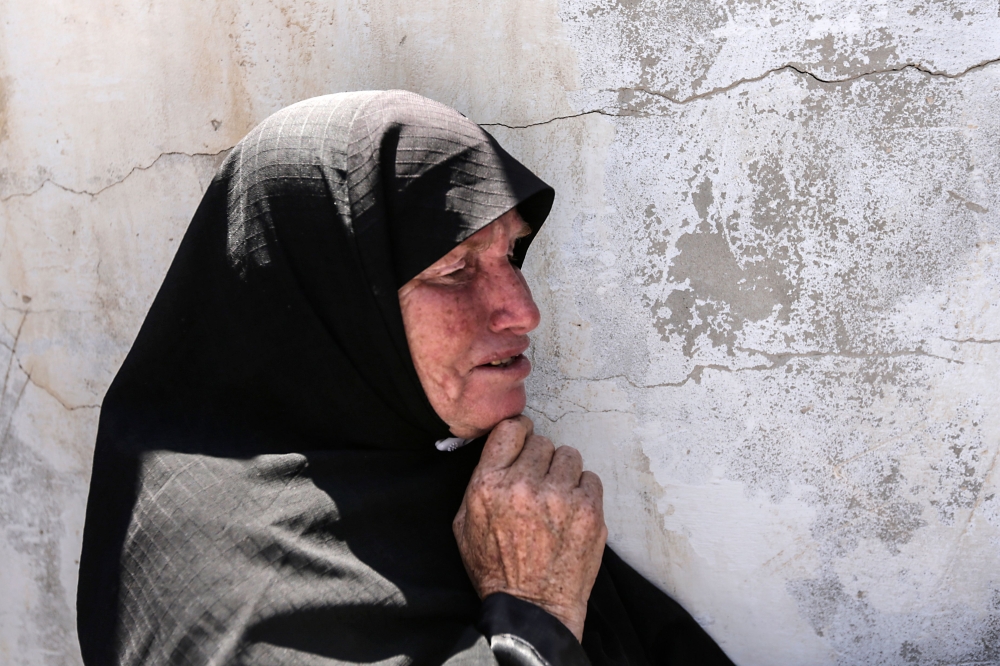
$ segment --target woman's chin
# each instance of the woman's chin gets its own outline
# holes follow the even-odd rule
[[[523,384],[506,392],[502,395],[485,397],[463,406],[462,413],[452,420],[446,420],[451,426],[451,431],[455,436],[470,439],[489,433],[500,421],[520,415],[526,406],[526,396]]]

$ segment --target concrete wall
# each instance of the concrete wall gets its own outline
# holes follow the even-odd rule
[[[542,432],[579,448],[605,482],[612,543],[641,570],[685,604],[741,666],[832,664],[1000,664],[1000,43],[998,0],[755,0],[501,0],[485,2],[373,0],[135,1],[0,0],[0,563],[0,664],[78,664],[73,604],[90,460],[101,398],[130,344],[206,184],[228,148],[268,114],[299,99],[340,90],[402,87],[453,105],[494,132],[502,143],[558,188],[557,205],[526,266],[545,320],[535,339],[530,411]]]

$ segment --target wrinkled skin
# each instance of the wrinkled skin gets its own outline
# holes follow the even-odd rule
[[[528,333],[538,326],[540,316],[520,269],[511,263],[514,241],[531,231],[514,209],[472,236],[399,289],[399,296],[406,334],[415,368],[432,407],[458,437],[473,438],[486,433],[501,420],[521,413],[526,403],[524,381],[531,369],[530,361],[522,355],[529,345]],[[513,359],[508,366],[491,366],[492,362],[509,358]]]
[[[539,313],[523,276],[511,260],[515,240],[530,231],[514,209],[466,240],[399,290],[400,307],[415,368],[432,407],[458,437],[471,438],[491,432],[452,527],[467,571],[481,598],[501,591],[533,603],[557,617],[581,640],[588,599],[599,568],[606,538],[601,482],[593,472],[585,472],[579,451],[569,446],[555,447],[548,439],[534,435],[532,421],[521,414],[526,404],[524,381],[532,368],[523,353],[528,347],[528,334],[539,324]]]
[[[489,438],[452,526],[469,576],[481,598],[500,591],[534,603],[559,619],[581,640],[588,599],[599,569],[607,534],[603,513],[603,486],[595,473],[584,471],[582,457],[576,449],[566,446],[556,448],[549,439],[533,435],[533,425],[529,418],[521,416],[498,423]]]

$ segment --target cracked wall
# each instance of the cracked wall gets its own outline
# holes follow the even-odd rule
[[[1000,6],[992,2],[681,2],[677,0],[506,0],[483,7],[442,2],[272,0],[260,3],[148,3],[140,7],[100,1],[87,4],[0,2],[0,394],[0,598],[0,664],[78,664],[73,608],[79,547],[98,406],[139,325],[199,198],[227,149],[269,113],[304,97],[342,90],[400,87],[449,103],[479,122],[558,189],[557,203],[525,266],[545,319],[534,337],[529,409],[540,431],[578,448],[604,480],[611,542],[627,559],[684,604],[739,664],[1000,664],[1000,387]]]

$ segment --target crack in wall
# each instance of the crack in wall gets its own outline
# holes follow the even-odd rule
[[[869,71],[837,79],[825,79],[808,70],[792,64],[786,64],[769,70],[757,76],[739,79],[729,84],[683,98],[677,98],[662,92],[639,86],[608,89],[601,91],[619,94],[625,92],[640,92],[663,99],[673,104],[682,105],[728,92],[745,84],[758,82],[784,71],[791,71],[825,85],[837,85],[851,82],[870,76],[896,74],[911,69],[930,76],[952,79],[958,79],[972,72],[1000,63],[1000,57],[980,62],[954,74],[943,71],[932,70],[920,64],[909,63],[893,68]],[[515,125],[499,122],[480,123],[484,126],[498,126],[510,129],[525,129],[545,125],[561,120],[571,119],[596,114],[612,117],[648,117],[656,114],[626,113],[615,113],[600,109],[591,109],[580,113],[558,116],[541,121],[519,125]]]
[[[500,122],[490,122],[478,123],[483,127],[499,126],[509,129],[525,129],[549,124],[561,120],[572,119],[590,115],[603,115],[611,117],[621,117],[624,115],[609,112],[602,109],[594,109],[578,113],[554,117],[549,119],[523,125],[513,125]]]
[[[533,405],[528,405],[529,408],[539,413],[552,423],[556,423],[564,417],[571,414],[596,414],[615,413],[624,414],[633,413],[625,410],[613,409],[593,410],[580,403],[565,397],[557,395],[542,393],[537,397],[555,400],[574,406],[579,410],[566,410],[559,416],[555,418],[552,417],[540,407]]]
[[[15,354],[17,345],[28,313],[25,312],[21,318],[16,332],[12,344],[8,347],[10,351],[10,360],[5,375],[2,389],[0,389],[0,401],[6,396],[11,370],[15,362],[17,362]],[[20,366],[19,361],[17,366]]]
[[[201,152],[189,153],[178,151],[170,151],[161,153],[151,162],[147,166],[139,165],[132,167],[130,171],[121,178],[97,190],[77,190],[61,184],[54,179],[46,178],[33,190],[26,192],[13,193],[4,197],[0,197],[0,203],[4,203],[15,198],[29,198],[41,191],[46,185],[50,184],[66,192],[79,195],[83,195],[93,198],[107,190],[123,183],[137,172],[145,171],[151,169],[164,157],[177,156],[184,156],[192,158],[199,157],[217,157],[229,151],[234,147],[229,147],[214,153]]]
[[[9,413],[8,414],[2,437],[0,437],[0,444],[4,444],[7,442],[8,436],[14,420],[14,415],[17,411],[21,400],[25,392],[27,386],[29,382],[25,381],[22,385],[20,390]]]
[[[792,71],[826,85],[836,85],[852,82],[870,76],[894,74],[901,73],[909,68],[927,75],[952,79],[958,79],[973,71],[985,68],[990,65],[1000,63],[1000,58],[995,58],[977,63],[955,74],[929,69],[917,63],[908,63],[897,67],[880,70],[874,70],[836,79],[825,79],[808,70],[792,64],[786,64],[769,70],[758,76],[740,79],[732,83],[684,98],[678,99],[664,93],[644,88],[625,88],[610,90],[608,92],[620,92],[628,90],[642,92],[662,98],[675,104],[682,105],[729,91],[746,83],[758,82],[772,75],[785,71]]]
[[[38,388],[53,398],[67,411],[76,411],[82,409],[98,409],[102,406],[99,404],[92,404],[72,405],[64,401],[58,394],[48,387],[33,378],[31,374],[22,364],[19,359],[15,359],[16,364],[25,375],[26,379],[26,383],[30,383]]]
[[[10,357],[0,393],[0,399],[6,396],[12,370],[15,364],[25,376],[26,380],[25,384],[31,383],[54,399],[67,411],[74,411],[82,409],[99,409],[101,404],[91,404],[73,405],[68,403],[54,391],[37,380],[32,376],[31,372],[26,369],[16,354],[17,347],[25,322],[31,312],[21,310],[22,314],[17,330],[14,335],[12,345],[0,344],[10,351]],[[21,390],[10,413],[12,419],[24,391],[24,385]]]
[[[887,358],[914,356],[920,356],[942,360],[961,365],[964,361],[948,357],[931,354],[920,348],[911,350],[901,350],[893,352],[864,353],[856,352],[824,352],[820,351],[804,352],[779,353],[767,352],[749,348],[735,347],[736,351],[762,355],[770,360],[780,360],[780,364],[774,367],[781,367],[794,358],[807,358],[836,357],[856,359]]]
[[[559,422],[565,417],[571,415],[581,415],[604,414],[614,413],[619,414],[626,414],[631,413],[621,410],[593,410],[583,409],[582,411],[574,410],[568,410],[554,418],[542,409],[536,406],[530,405],[528,407],[539,414],[552,424]]]
[[[781,368],[793,360],[831,357],[853,359],[874,359],[919,356],[941,360],[954,364],[964,365],[964,361],[929,353],[921,349],[866,354],[854,352],[795,352],[773,353],[758,350],[736,347],[737,351],[758,354],[767,358],[770,363],[744,367],[735,367],[719,364],[696,364],[684,379],[674,382],[667,382],[649,385],[636,383],[627,375],[615,375],[590,378],[590,381],[601,381],[622,379],[635,389],[672,388],[684,386],[692,380],[699,384],[704,370],[714,370],[731,373],[769,371]]]
[[[726,85],[679,99],[662,92],[639,86],[604,90],[608,92],[620,93],[625,91],[638,92],[661,98],[677,105],[682,105],[730,91],[744,84],[758,82],[783,71],[792,71],[826,85],[835,85],[854,81],[869,76],[901,73],[909,68],[930,76],[957,79],[969,73],[1000,62],[1000,57],[980,62],[954,74],[944,71],[932,70],[918,63],[910,63],[883,70],[873,70],[837,79],[825,79],[810,71],[791,64],[786,64],[766,71],[758,76],[742,78]],[[10,194],[0,198],[0,202],[6,202],[14,198],[31,197],[49,184],[70,193],[94,197],[111,188],[124,182],[136,172],[150,169],[161,159],[168,156],[215,157],[232,150],[232,146],[213,153],[173,151],[160,153],[149,165],[135,166],[122,178],[94,191],[78,190],[65,186],[50,178],[46,178],[34,190]],[[505,123],[497,121],[478,123],[484,127],[503,127],[509,129],[525,129],[545,125],[562,120],[573,119],[594,114],[612,117],[634,117],[641,114],[619,114],[600,109],[592,109],[578,113],[552,117],[541,121],[519,125]]]
[[[1000,344],[1000,339],[980,339],[974,338],[956,339],[940,337],[941,340],[961,344],[965,344],[969,343],[974,344],[983,344],[987,345],[996,344]]]

